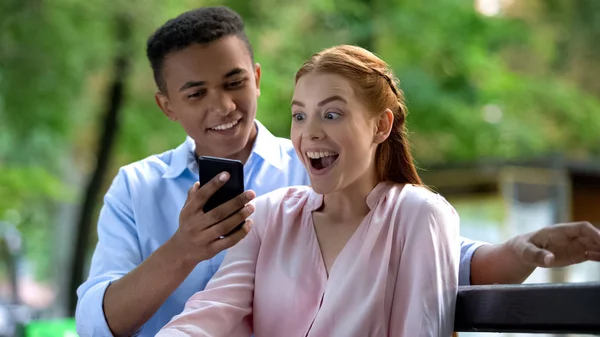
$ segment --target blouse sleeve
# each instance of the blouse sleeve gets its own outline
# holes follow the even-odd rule
[[[443,197],[437,195],[422,203],[420,209],[410,216],[403,248],[393,302],[390,326],[390,336],[439,337],[451,336],[453,331],[455,307],[458,288],[458,275],[460,258],[459,239],[459,217],[455,210]]]
[[[255,212],[252,217],[254,224],[247,236],[234,246],[229,249],[219,269],[209,282],[204,290],[196,293],[188,300],[182,313],[176,316],[160,330],[156,336],[161,337],[173,336],[200,337],[218,337],[222,336],[241,337],[252,336],[252,309],[256,263],[261,243],[261,231],[267,219],[268,208],[260,204],[259,199],[255,199]]]

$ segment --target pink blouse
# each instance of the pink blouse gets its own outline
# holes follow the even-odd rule
[[[290,187],[280,189],[255,199],[254,226],[247,236],[228,251],[220,268],[203,291],[198,292],[188,300],[183,312],[171,320],[156,336],[181,336],[282,337],[317,337],[450,336],[453,330],[454,312],[458,286],[459,246],[459,218],[453,207],[442,197],[421,187],[381,182],[373,189],[366,201],[370,211],[335,260],[328,277],[310,213],[322,206],[323,198],[308,187]]]

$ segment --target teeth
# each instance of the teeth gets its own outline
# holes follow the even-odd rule
[[[231,128],[235,126],[238,122],[239,121],[234,121],[236,122],[233,122],[216,126],[217,127],[210,128],[213,130],[226,130]]]
[[[306,152],[306,154],[309,158],[314,159],[324,158],[325,157],[337,155],[339,153],[326,151],[321,151],[319,152]]]

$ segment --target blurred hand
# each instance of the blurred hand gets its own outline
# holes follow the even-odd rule
[[[247,203],[255,198],[255,193],[250,190],[217,207],[206,213],[202,211],[203,206],[214,193],[226,183],[230,176],[226,172],[215,177],[208,183],[201,187],[197,181],[188,192],[187,199],[180,213],[179,222],[179,228],[170,240],[185,260],[194,264],[210,259],[220,252],[231,247],[244,238],[251,228],[251,220],[247,219],[254,211],[254,206]],[[236,226],[245,221],[243,227],[228,235]]]
[[[514,252],[526,263],[538,267],[544,267],[549,268],[562,267],[587,261],[600,261],[600,230],[591,225],[589,222],[574,222],[569,223],[553,225],[528,234],[518,236],[510,240],[509,243]]]

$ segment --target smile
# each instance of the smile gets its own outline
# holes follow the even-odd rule
[[[309,160],[311,165],[314,169],[318,171],[323,170],[329,167],[336,161],[339,156],[338,152],[326,151],[309,151],[305,153]]]
[[[218,125],[209,129],[213,130],[220,131],[231,129],[239,123],[239,120],[236,120],[236,121],[224,124]]]

